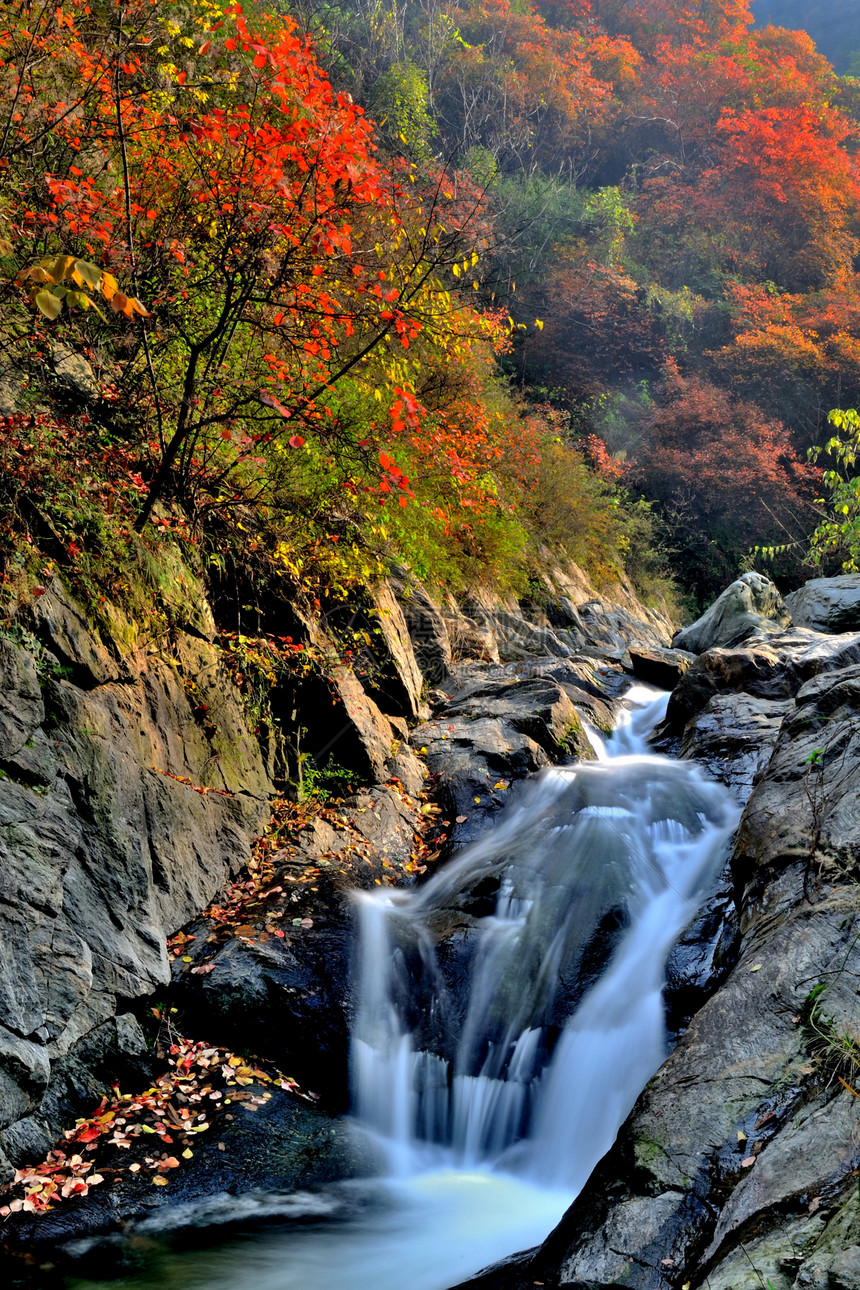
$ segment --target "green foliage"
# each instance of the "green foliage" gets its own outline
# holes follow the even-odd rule
[[[828,509],[828,515],[817,527],[810,538],[809,557],[812,564],[818,567],[826,558],[836,556],[845,572],[857,572],[860,567],[860,473],[855,473],[860,447],[860,414],[854,409],[830,411],[828,421],[839,431],[823,447],[810,449],[810,460],[817,461],[823,452],[836,463],[833,467],[825,470],[822,481],[828,497],[818,501]]]
[[[832,1017],[826,1016],[822,1009],[823,998],[828,984],[823,982],[815,986],[806,997],[801,1013],[804,1036],[810,1055],[816,1058],[825,1075],[832,1079],[836,1079],[857,1096],[855,1088],[860,1072],[860,1037],[838,1029]]]
[[[587,198],[583,211],[584,219],[592,231],[592,243],[594,254],[608,267],[617,267],[621,261],[627,235],[633,231],[635,225],[628,200],[618,187],[607,187],[599,189]]]
[[[299,801],[303,803],[341,798],[357,791],[361,786],[359,778],[354,772],[342,766],[331,755],[322,765],[318,765],[309,754],[303,753],[299,755]]]
[[[426,74],[413,63],[406,61],[393,64],[379,79],[373,89],[368,106],[371,113],[384,130],[395,151],[402,149],[406,156],[417,162],[429,160],[432,156],[432,144],[437,132],[435,122],[429,108],[429,88]]]

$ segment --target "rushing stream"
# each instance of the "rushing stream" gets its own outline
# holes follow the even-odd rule
[[[445,1290],[492,1261],[543,1240],[578,1192],[667,1051],[662,993],[667,957],[717,871],[739,812],[728,794],[693,765],[649,754],[645,740],[665,710],[666,696],[635,686],[618,729],[607,742],[593,736],[598,761],[545,771],[524,787],[494,829],[417,890],[359,897],[358,1007],[352,1055],[354,1115],[382,1146],[389,1164],[388,1178],[336,1188],[328,1222],[326,1196],[293,1201],[297,1217],[317,1220],[187,1254],[165,1251],[148,1275],[112,1283],[117,1286],[226,1290],[239,1280],[260,1290]],[[350,1217],[341,1216],[350,1187],[365,1203]]]

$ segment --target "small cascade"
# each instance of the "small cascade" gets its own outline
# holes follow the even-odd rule
[[[360,926],[358,1008],[352,1052],[354,1114],[386,1146],[394,1173],[409,1175],[438,1168],[494,1168],[575,1193],[611,1143],[636,1096],[667,1054],[662,994],[667,956],[719,866],[739,812],[725,789],[707,780],[695,766],[649,754],[646,737],[664,715],[667,696],[636,686],[617,730],[606,742],[594,735],[596,761],[545,771],[523,790],[496,827],[416,892],[363,895],[358,900]]]
[[[591,731],[596,761],[544,772],[523,786],[491,833],[456,857],[420,890],[358,897],[359,935],[352,1068],[355,1115],[387,1150],[389,1176],[338,1184],[329,1195],[243,1198],[244,1213],[297,1215],[292,1223],[203,1249],[167,1249],[149,1274],[122,1281],[136,1290],[232,1290],[240,1279],[262,1290],[403,1290],[447,1290],[491,1263],[541,1242],[559,1221],[667,1051],[662,994],[666,958],[719,864],[739,812],[727,792],[693,767],[649,754],[646,738],[665,710],[667,696],[637,686],[627,694],[629,707],[610,739]],[[102,1283],[75,1282],[76,1290],[97,1290]]]

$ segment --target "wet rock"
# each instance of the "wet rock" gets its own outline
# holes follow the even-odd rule
[[[860,574],[845,574],[833,577],[810,580],[799,589],[786,597],[785,604],[795,626],[808,628],[816,631],[830,633],[855,632],[860,630]]]
[[[169,1172],[167,1186],[154,1188],[147,1170],[135,1175],[124,1170],[127,1160],[120,1151],[110,1163],[122,1170],[113,1185],[96,1188],[85,1199],[64,1201],[48,1214],[36,1217],[16,1213],[4,1226],[4,1242],[7,1252],[38,1253],[48,1247],[66,1272],[86,1257],[88,1267],[99,1260],[91,1240],[77,1247],[69,1244],[123,1230],[157,1235],[208,1221],[224,1226],[230,1223],[232,1207],[237,1221],[254,1222],[253,1197],[259,1195],[261,1217],[267,1216],[262,1193],[275,1193],[283,1202],[289,1192],[307,1193],[345,1179],[369,1177],[380,1172],[382,1162],[368,1140],[345,1121],[334,1117],[302,1098],[274,1087],[251,1085],[243,1091],[243,1100],[210,1113],[210,1131],[195,1135],[193,1157]],[[284,1218],[290,1215],[290,1206],[281,1206]],[[277,1217],[277,1206],[270,1204],[271,1217]],[[241,1197],[249,1197],[251,1203],[239,1204]],[[292,1209],[301,1218],[301,1206]],[[204,1197],[217,1202],[206,1206]],[[310,1204],[304,1213],[314,1214]]]
[[[735,901],[735,892],[730,863],[726,862],[699,910],[670,953],[667,963],[664,993],[667,1027],[673,1040],[677,1039],[695,1015],[727,977],[736,960],[739,937],[739,921]]]
[[[486,828],[505,801],[509,784],[566,755],[594,756],[572,703],[559,683],[543,678],[521,681],[477,680],[462,690],[428,722],[413,731],[413,743],[426,749],[426,765],[431,774],[438,777],[437,794],[452,828],[450,840],[457,848],[477,838]]]
[[[686,651],[656,646],[648,648],[640,646],[630,646],[629,653],[633,675],[643,682],[665,690],[673,690],[696,656]]]
[[[392,787],[378,786],[345,801],[334,819],[315,818],[273,862],[285,875],[278,883],[297,900],[283,905],[285,937],[260,936],[262,925],[241,939],[230,933],[223,937],[217,919],[199,918],[184,930],[195,939],[174,965],[170,1001],[209,1041],[260,1054],[323,1097],[328,1107],[347,1108],[347,1066],[354,944],[353,894],[401,874],[414,848],[418,809]]]
[[[723,783],[733,791],[740,802],[745,803],[752,791],[756,775],[762,770],[769,760],[783,720],[794,706],[790,699],[771,699],[757,698],[744,692],[730,692],[712,696],[703,709],[686,726],[680,748],[681,756],[698,761],[712,777]]]
[[[756,634],[776,633],[790,625],[791,618],[774,584],[761,574],[750,572],[733,582],[697,621],[676,634],[672,643],[676,648],[696,653],[702,653],[715,647],[733,647]]]
[[[829,673],[860,662],[860,633],[835,637],[798,629],[781,635],[754,638],[734,649],[714,648],[701,655],[684,674],[670,699],[665,720],[657,733],[658,738],[682,733],[688,722],[706,707],[714,695],[743,691],[752,697],[782,702],[794,697],[806,681],[820,673]]]

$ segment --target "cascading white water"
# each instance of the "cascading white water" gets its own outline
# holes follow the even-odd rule
[[[666,1051],[662,990],[666,958],[715,869],[739,814],[727,792],[692,766],[647,754],[646,736],[663,714],[667,697],[637,686],[627,697],[632,706],[608,741],[591,732],[598,762],[545,772],[527,785],[489,836],[465,851],[418,891],[359,898],[360,940],[353,1067],[356,1115],[387,1148],[390,1177],[342,1184],[329,1195],[243,1199],[247,1213],[281,1207],[292,1228],[189,1253],[167,1247],[150,1273],[111,1283],[138,1290],[231,1290],[240,1279],[264,1290],[448,1290],[491,1262],[540,1242],[561,1218]],[[98,1290],[100,1283],[75,1281],[69,1290]],[[352,1198],[358,1213],[342,1217]]]
[[[667,1054],[662,990],[667,957],[719,864],[738,812],[725,789],[707,780],[695,766],[648,754],[645,740],[665,710],[666,696],[638,687],[628,696],[634,705],[607,743],[594,739],[598,761],[545,772],[525,790],[492,833],[468,849],[417,892],[365,895],[358,900],[360,927],[358,1013],[353,1044],[355,1115],[385,1144],[394,1171],[405,1176],[433,1167],[498,1169],[576,1193],[609,1145],[639,1092]],[[474,914],[475,891],[486,905],[487,889],[493,888],[493,907]]]

